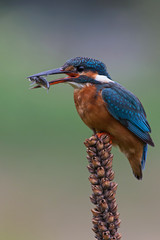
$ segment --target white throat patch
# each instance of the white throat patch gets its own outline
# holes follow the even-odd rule
[[[84,84],[82,84],[74,82],[68,82],[68,84],[70,84],[73,88],[78,89],[85,87],[84,86]]]
[[[113,81],[106,76],[105,75],[101,75],[97,74],[96,78],[94,79],[103,83],[115,82]]]

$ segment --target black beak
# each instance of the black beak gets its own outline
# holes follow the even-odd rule
[[[39,74],[35,74],[28,77],[29,78],[34,77],[47,76],[47,75],[60,74],[70,73],[70,71],[66,71],[62,69],[64,68],[59,68],[51,70],[50,70],[38,73]]]

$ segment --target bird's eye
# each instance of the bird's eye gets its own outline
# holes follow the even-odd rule
[[[78,66],[77,69],[77,71],[81,73],[82,72],[84,71],[84,66]]]

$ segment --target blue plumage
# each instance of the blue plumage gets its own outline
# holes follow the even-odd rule
[[[145,164],[147,156],[148,145],[146,143],[143,148],[143,153],[141,163],[141,167],[143,171],[145,167]]]
[[[149,134],[150,131],[151,133],[151,129],[148,122],[146,118],[146,114],[141,103],[138,98],[129,91],[122,87],[120,84],[113,82],[108,85],[108,86],[103,88],[102,91],[102,96],[103,100],[107,103],[107,108],[111,115],[116,119],[123,125],[126,127],[138,137],[145,143],[147,143],[153,146],[154,144]]]
[[[67,66],[72,66],[76,67],[79,66],[83,66],[86,68],[84,69],[90,70],[94,72],[98,72],[99,75],[104,75],[108,77],[110,80],[111,78],[107,70],[107,69],[106,65],[102,62],[98,60],[86,57],[85,58],[83,57],[78,57],[71,59],[66,62],[63,66],[64,69]]]

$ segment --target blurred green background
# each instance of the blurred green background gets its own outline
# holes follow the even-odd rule
[[[92,133],[83,123],[76,112],[73,100],[73,89],[67,85],[58,85],[50,89],[49,93],[43,89],[29,90],[29,84],[26,77],[32,74],[61,66],[67,59],[78,56],[87,56],[102,60],[108,66],[108,70],[112,78],[120,83],[137,95],[144,105],[152,131],[152,137],[156,144],[156,148],[149,147],[147,163],[142,181],[137,181],[132,174],[128,161],[117,149],[113,149],[114,157],[114,170],[119,187],[117,193],[117,199],[122,221],[120,231],[125,239],[159,239],[159,222],[160,206],[159,171],[160,165],[159,156],[160,132],[159,121],[160,113],[159,109],[160,99],[159,91],[160,87],[159,74],[160,52],[159,1],[154,0],[116,1],[101,0],[85,1],[63,1],[58,1],[1,1],[0,5],[0,77],[1,81],[0,96],[1,100],[0,137],[0,239],[11,240],[28,240],[94,239],[94,235],[91,230],[91,214],[90,210],[93,206],[88,198],[91,193],[88,177],[86,154],[83,142],[86,138],[90,137]]]

